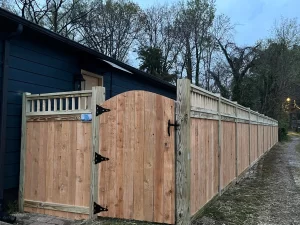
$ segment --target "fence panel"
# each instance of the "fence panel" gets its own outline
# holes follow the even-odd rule
[[[20,189],[20,210],[23,211],[53,215],[66,218],[75,219],[81,219],[88,218],[90,198],[91,142],[91,123],[83,122],[81,117],[82,113],[91,113],[88,102],[88,98],[92,95],[90,91],[84,91],[82,92],[72,92],[56,93],[37,95],[24,94],[23,101],[22,145],[21,156]],[[86,108],[82,106],[81,102],[85,102],[83,99],[86,99]]]
[[[202,208],[215,196],[222,193],[231,183],[237,179],[265,153],[277,142],[277,121],[260,114],[222,97],[202,89],[194,85],[190,85],[191,89],[190,92],[191,100],[190,98],[191,110],[190,115],[191,119],[190,130],[191,158],[190,204],[191,210],[191,215],[196,214]]]
[[[218,122],[213,120],[197,119],[191,119],[191,197],[191,213],[193,214],[197,212],[200,207],[204,205],[213,197],[218,193]],[[201,174],[201,177],[198,175]]]

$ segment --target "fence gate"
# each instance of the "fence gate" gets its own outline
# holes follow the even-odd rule
[[[175,105],[174,100],[152,93],[141,91],[130,91],[118,95],[104,102],[101,107],[109,110],[99,110],[100,114],[99,125],[99,153],[103,158],[99,156],[97,189],[98,201],[94,209],[96,213],[101,211],[100,216],[107,217],[129,219],[173,224],[175,220],[175,131],[172,125],[175,121]]]

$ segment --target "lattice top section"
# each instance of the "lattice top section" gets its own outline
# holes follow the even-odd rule
[[[235,102],[229,100],[222,97],[221,98],[219,94],[215,94],[194,85],[191,85],[191,106],[192,114],[196,112],[198,113],[214,115],[214,116],[210,118],[217,118],[217,116],[221,116],[238,119],[255,123],[260,123],[268,125],[275,125],[273,126],[279,125],[277,121],[264,115],[260,114],[257,112],[253,111],[249,108],[244,107],[240,105]]]
[[[33,95],[29,94],[26,95],[26,115],[47,115],[68,114],[91,113],[91,102],[92,90],[84,91],[62,92],[58,93],[38,94]]]

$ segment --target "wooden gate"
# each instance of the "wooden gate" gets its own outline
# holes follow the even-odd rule
[[[101,106],[111,111],[99,114],[99,155],[110,159],[98,164],[98,204],[107,209],[107,212],[102,212],[98,215],[105,217],[128,219],[175,224],[175,140],[174,127],[170,126],[168,134],[168,121],[174,124],[175,118],[174,100],[152,93],[141,91],[132,91],[123,93],[104,102]]]

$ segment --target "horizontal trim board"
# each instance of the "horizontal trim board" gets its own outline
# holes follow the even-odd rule
[[[267,126],[277,127],[279,125],[272,124],[268,124],[255,121],[250,121],[250,123],[249,124],[249,120],[243,119],[237,119],[233,117],[229,116],[221,115],[221,121],[225,121],[241,123],[256,125],[260,125]],[[191,118],[200,119],[215,120],[219,120],[219,116],[215,114],[212,114],[204,112],[195,111],[191,111]]]
[[[28,112],[27,111],[26,116],[37,116],[54,115],[65,115],[80,114],[84,114],[88,113],[86,114],[92,113],[91,110],[73,110],[75,111],[70,110],[68,111],[53,111],[47,112],[49,111],[41,112]]]
[[[59,211],[67,212],[85,214],[89,215],[89,208],[87,207],[62,204],[53,203],[36,201],[26,200],[24,200],[24,207],[38,208]]]
[[[74,114],[72,115],[55,115],[33,116],[27,117],[27,122],[40,122],[57,121],[81,121],[81,114]]]
[[[77,91],[61,92],[48,93],[42,94],[35,94],[29,95],[28,94],[27,99],[43,97],[59,96],[68,97],[72,97],[73,95],[77,95],[79,96],[87,94],[91,94],[89,96],[93,95],[91,90],[84,90],[82,91]]]

